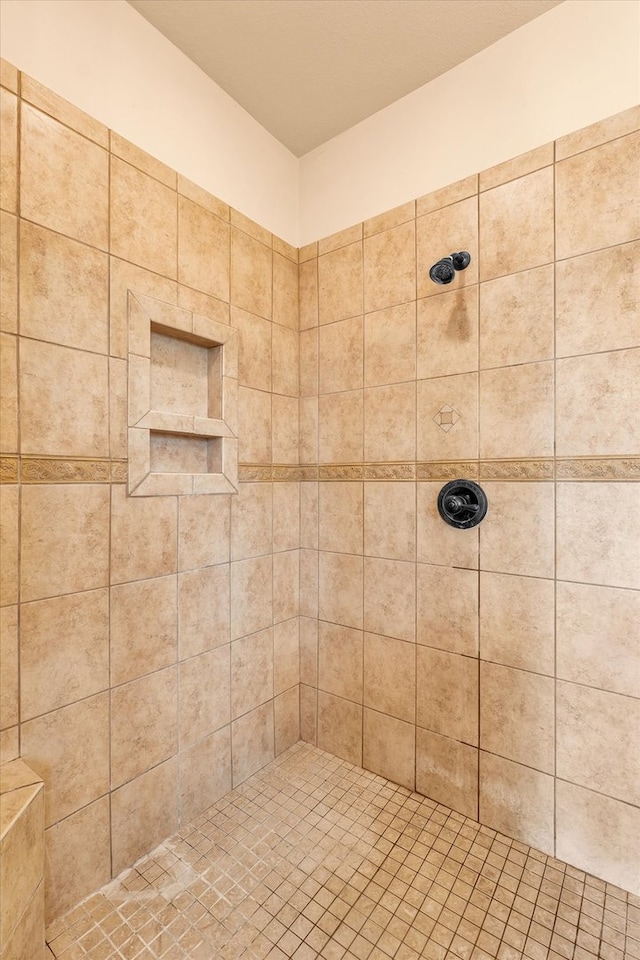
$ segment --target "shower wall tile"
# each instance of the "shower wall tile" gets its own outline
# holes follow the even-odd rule
[[[181,497],[178,502],[179,507],[178,567],[182,571],[227,562],[230,558],[230,508],[231,498],[224,496],[203,495]]]
[[[451,527],[443,522],[437,508],[438,495],[442,487],[442,482],[418,482],[417,490],[417,560],[426,563],[472,569],[478,569],[479,535],[479,527],[466,530],[459,530]]]
[[[442,460],[475,459],[478,455],[478,373],[468,373],[454,376],[417,381],[417,433],[416,456],[417,460]]]
[[[557,258],[561,259],[640,238],[640,199],[637,188],[640,171],[640,133],[632,133],[561,161],[556,165],[557,241]]]
[[[123,486],[113,486],[111,498],[111,583],[118,583],[173,574],[177,569],[177,499],[173,497],[152,498],[128,498]]]
[[[552,856],[554,852],[554,777],[482,750],[480,754],[480,780],[479,815],[480,821],[493,824],[495,829],[506,835],[531,845]]]
[[[478,660],[418,645],[417,650],[417,726],[473,746],[478,746]]]
[[[19,595],[20,574],[19,563],[20,525],[20,492],[17,484],[3,484],[0,493],[0,601],[2,606],[18,603]],[[32,551],[31,565],[34,560]],[[36,572],[32,570],[31,575]]]
[[[364,637],[364,705],[380,713],[415,724],[415,646],[402,640],[366,633]]]
[[[364,386],[373,386],[413,380],[416,375],[416,306],[411,302],[366,314],[364,320]]]
[[[364,486],[364,552],[366,556],[398,560],[415,560],[416,493],[414,484],[403,482],[366,482]]]
[[[318,613],[320,619],[359,629],[363,628],[363,557],[359,556],[319,551]]]
[[[554,772],[554,682],[551,678],[483,661],[480,666],[480,743],[481,749],[550,774]]]
[[[317,738],[317,706],[318,692],[315,687],[300,685],[300,739],[305,742],[316,744]]]
[[[272,458],[272,399],[270,393],[239,386],[238,391],[238,412],[239,462],[252,463],[270,463]]]
[[[527,152],[481,172],[479,176],[479,187],[480,191],[488,190],[536,171],[554,163],[554,143],[552,142]]]
[[[273,278],[272,251],[269,247],[239,230],[231,228],[231,273],[230,298],[231,304],[251,313],[268,319],[272,318],[272,294]]]
[[[476,819],[478,815],[478,748],[439,735],[418,727],[416,731],[416,791],[469,817]]]
[[[298,304],[299,294],[297,257],[293,260],[275,250],[277,238],[273,237],[274,248],[273,257],[273,322],[295,331],[299,330]],[[297,252],[291,248],[294,254]]]
[[[185,822],[190,822],[231,789],[231,751],[230,726],[228,725],[182,751],[180,755],[180,803],[181,815]]]
[[[301,491],[299,482],[280,482],[273,485],[273,552],[297,549],[301,546],[300,541],[301,511]]]
[[[363,236],[363,224],[356,224],[328,236],[319,240],[317,244],[317,255],[320,256],[331,252],[362,240]]]
[[[554,364],[550,362],[528,364],[482,371],[479,380],[480,404],[480,456],[483,460],[507,457],[540,457],[553,456],[554,448]]]
[[[592,455],[595,450],[601,456],[626,454],[637,456],[640,452],[640,436],[637,429],[637,412],[640,407],[640,348],[558,360],[556,364],[557,376],[557,454],[563,456]]]
[[[339,697],[359,703],[363,703],[363,636],[362,631],[319,620],[317,627],[317,638],[307,630],[308,639],[305,645],[305,655],[308,665],[306,675],[310,682],[315,670],[315,662],[310,659],[315,656],[317,647],[317,686],[321,690]]]
[[[178,293],[175,281],[161,276],[134,264],[115,257],[109,257],[110,279],[110,351],[112,355],[124,358],[128,356],[129,344],[128,291],[131,290],[173,304],[177,303]]]
[[[300,331],[318,326],[319,318],[318,263],[317,257],[306,262],[301,262],[299,268],[299,315]]]
[[[622,112],[562,137],[556,141],[556,160],[560,161],[568,157],[616,139],[640,129],[640,106],[634,106]]]
[[[319,376],[319,337],[317,328],[300,331],[299,337],[299,370],[300,398],[318,396]]]
[[[554,351],[554,267],[549,265],[512,274],[482,283],[480,289],[480,369],[552,359]]]
[[[114,876],[176,830],[178,825],[177,793],[178,777],[178,763],[175,757],[140,776],[113,792],[111,800],[111,841],[112,869]]]
[[[415,564],[396,560],[376,559],[365,557],[364,562],[364,629],[373,633],[408,641],[415,642],[415,615],[416,601]]]
[[[17,725],[19,718],[19,646],[18,623],[18,605],[13,605],[0,608],[0,658],[2,662],[2,672],[0,676],[0,727],[4,729]]]
[[[482,570],[536,577],[552,578],[554,574],[554,484],[541,482],[522,482],[514,483],[490,481],[482,484],[492,509],[483,523],[480,533],[480,565]]]
[[[179,667],[179,733],[180,747],[186,747],[202,740],[229,723],[231,718],[230,703],[230,646],[225,645],[181,663]]]
[[[272,458],[274,463],[289,464],[297,464],[299,460],[299,400],[292,397],[286,397],[272,394]]]
[[[409,221],[415,219],[415,201],[411,201],[364,221],[363,226],[363,235],[365,239],[374,235],[391,229]]]
[[[318,257],[318,299],[319,323],[324,324],[362,314],[363,310],[363,253],[362,242],[357,242]]]
[[[239,560],[271,553],[272,543],[273,510],[272,485],[267,483],[247,483],[241,485],[238,494],[231,500],[231,560]]]
[[[0,91],[0,140],[2,144],[0,151],[0,205],[2,209],[13,213],[17,212],[18,160],[18,97],[13,93],[3,87]]]
[[[18,427],[18,338],[9,334],[1,333],[0,338],[0,431],[2,450],[8,453],[17,453],[19,448]]]
[[[476,195],[417,217],[416,226],[417,272],[417,298],[431,297],[438,294],[447,293],[475,284],[478,280],[478,203]],[[467,268],[456,273],[452,283],[444,287],[430,281],[429,270],[434,263],[451,252],[465,250],[471,254],[471,261]]]
[[[483,240],[481,252],[480,279],[487,280],[550,263],[554,258],[554,197],[553,192],[554,176],[553,167],[547,167],[480,194],[479,205],[480,230]]]
[[[17,217],[0,210],[0,330],[10,333],[18,333],[18,268]]]
[[[368,237],[364,242],[364,290],[365,312],[371,312],[414,300],[416,295],[416,236],[414,220],[410,221]]]
[[[299,640],[299,653],[300,683],[315,687],[318,687],[318,636],[320,625],[316,619],[300,616],[299,621],[300,625]]]
[[[111,153],[172,189],[177,189],[177,173],[163,163],[112,130],[110,136],[110,145]]]
[[[412,791],[415,787],[415,727],[411,724],[377,711],[365,708],[363,722],[363,764],[366,768],[403,786]]]
[[[364,394],[364,460],[369,461],[381,461],[414,460],[416,444],[415,433],[416,401],[416,385],[412,382],[365,388]]]
[[[417,378],[422,379],[441,377],[478,370],[478,285],[417,301]]]
[[[275,756],[278,756],[300,739],[300,702],[298,685],[274,697],[274,726]]]
[[[362,765],[362,747],[363,709],[361,705],[333,696],[319,690],[317,696],[317,744],[320,748],[352,763]]]
[[[275,322],[272,326],[272,386],[274,393],[295,397],[299,397],[299,331],[279,326]]]
[[[271,555],[247,560],[232,562],[231,567],[231,639],[234,640],[271,626],[273,613],[272,588],[272,560]]]
[[[322,326],[319,331],[318,356],[318,394],[326,394],[358,389],[363,387],[363,317],[356,317]]]
[[[229,284],[230,230],[229,225],[201,206],[182,196],[178,196],[177,274],[177,278],[180,283],[225,301],[229,301]]]
[[[158,578],[112,586],[110,593],[110,649],[111,681],[115,685],[132,680],[168,666],[177,660],[177,603],[176,576]]]
[[[274,625],[274,646],[273,657],[274,693],[278,695],[299,684],[300,680],[300,653],[299,618],[295,617]]]
[[[305,464],[316,464],[319,460],[319,404],[317,396],[299,400],[299,427],[300,431],[299,446],[299,462]]]
[[[363,391],[356,390],[320,397],[318,406],[319,428],[319,461],[325,463],[330,462],[343,463],[362,462],[364,454]]]
[[[278,623],[299,615],[299,585],[300,581],[299,564],[299,550],[293,550],[275,553],[273,557],[273,622]]]
[[[180,574],[178,578],[178,641],[179,659],[183,660],[230,642],[230,564],[221,564]]]
[[[234,787],[241,783],[254,772],[274,758],[275,754],[274,729],[274,711],[271,703],[266,703],[232,722],[232,783]]]
[[[494,573],[481,573],[480,578],[480,655],[483,660],[551,676],[554,672],[554,582],[550,580]]]
[[[478,175],[474,174],[421,197],[416,202],[416,215],[419,217],[434,210],[456,203],[474,195],[478,193]]]
[[[232,207],[229,212],[229,218],[232,225],[234,227],[268,247],[272,248],[272,237],[270,233],[267,229]]]
[[[270,391],[272,380],[272,344],[271,340],[272,324],[267,320],[251,314],[232,306],[230,317],[232,326],[239,330],[239,355],[238,376],[239,384],[259,390]]]
[[[478,573],[473,570],[419,563],[417,567],[417,643],[449,652],[474,657],[478,655]]]
[[[110,252],[116,256],[171,279],[177,279],[177,193],[128,164],[116,158],[111,160],[110,212]]]

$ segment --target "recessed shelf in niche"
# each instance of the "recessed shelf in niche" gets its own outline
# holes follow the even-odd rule
[[[130,291],[128,307],[129,327],[128,382],[129,468],[129,495],[140,496],[173,494],[237,492],[237,332],[227,325],[176,306]]]

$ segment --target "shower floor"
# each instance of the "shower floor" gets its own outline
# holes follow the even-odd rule
[[[640,899],[386,780],[309,745],[298,743],[136,864],[54,923],[46,935],[52,955],[63,960],[127,958],[174,960],[390,960],[477,960],[518,958],[572,960],[640,960]]]

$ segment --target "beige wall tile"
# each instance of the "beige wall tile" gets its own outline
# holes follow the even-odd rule
[[[6,960],[16,960],[24,956],[41,956],[43,950],[49,950],[45,945],[45,887],[44,880],[41,880],[33,896],[9,938],[5,943],[5,954]]]
[[[159,182],[117,158],[112,158],[111,164],[110,241],[110,250],[113,255],[173,279],[177,277],[177,194]]]
[[[294,686],[276,697],[274,701],[275,756],[278,756],[300,739],[300,711],[298,686]]]
[[[207,294],[183,285],[178,285],[178,305],[203,317],[212,319],[220,323],[229,324],[230,320],[230,307],[228,301],[220,300]]]
[[[177,189],[177,177],[176,172],[114,131],[110,131],[110,147],[112,154],[136,167],[143,172],[156,179],[173,189]]]
[[[315,744],[317,739],[317,690],[311,687],[301,685],[300,690],[300,739],[306,742]]]
[[[478,283],[478,201],[474,195],[419,217],[416,223],[417,265],[417,297],[421,298],[449,292]],[[471,256],[471,261],[467,268],[457,272],[451,284],[445,286],[434,283],[429,276],[430,267],[443,257],[462,250],[469,252]]]
[[[172,758],[125,785],[112,793],[111,806],[112,832],[112,873],[116,875],[175,831],[178,825],[177,799],[178,795],[178,764],[176,758]]]
[[[323,324],[358,315],[363,313],[363,253],[362,242],[357,242],[333,251],[318,258],[318,298],[319,322]]]
[[[128,294],[129,290],[159,299],[166,303],[172,304],[177,302],[177,286],[175,282],[129,262],[110,256],[110,350],[112,355],[127,358],[129,347],[129,335]]]
[[[236,496],[231,499],[231,559],[236,560],[272,553],[272,531],[273,515],[271,483],[242,483]]]
[[[635,347],[640,343],[640,241],[595,252],[556,263],[557,298],[556,303],[556,350],[558,357]]]
[[[108,486],[94,485],[25,485],[22,490],[21,597],[23,602],[106,586],[108,582],[108,556],[109,492]]]
[[[365,239],[383,231],[387,231],[394,227],[411,220],[415,219],[415,201],[413,200],[364,221],[363,225],[363,234]]]
[[[318,372],[320,393],[330,393],[361,388],[363,384],[363,317],[354,317],[343,321],[324,325],[319,332],[319,365]]]
[[[177,500],[171,497],[153,498],[128,498],[123,487],[115,486],[112,491],[111,582],[115,583],[166,575],[177,572]]]
[[[319,615],[321,619],[356,628],[363,628],[363,557],[335,553],[319,552]]]
[[[232,640],[254,633],[272,625],[272,558],[265,556],[231,563],[231,636]]]
[[[319,691],[317,697],[317,743],[320,748],[336,756],[358,765],[362,763],[362,745],[363,709],[361,705]]]
[[[483,523],[480,556],[480,567],[484,570],[539,577],[552,577],[554,572],[554,494],[553,485],[548,483],[524,482],[514,483],[486,482],[482,485],[488,499],[488,513]]]
[[[293,261],[289,258],[281,255],[274,249],[273,256],[273,319],[275,323],[297,331],[299,327],[299,309],[298,268],[297,262]],[[277,239],[274,237],[274,246]]]
[[[113,689],[111,693],[111,783],[114,788],[137,777],[142,773],[172,756],[177,750],[178,677],[176,667],[170,667]]]
[[[363,236],[363,223],[358,223],[319,240],[317,254],[322,255],[355,242],[361,240]]]
[[[474,657],[478,655],[478,576],[477,571],[419,563],[417,567],[417,637],[418,643],[450,652]]]
[[[319,404],[317,396],[299,400],[299,463],[317,463],[319,459]]]
[[[230,708],[231,684],[230,649],[229,645],[225,645],[179,664],[179,728],[180,748],[187,747],[203,739],[230,722],[231,716]]]
[[[414,300],[416,296],[416,232],[414,219],[407,222],[367,238],[364,242],[364,300],[366,312],[382,309],[398,304]]]
[[[480,458],[491,459],[505,457],[537,457],[552,456],[554,451],[554,363],[550,362],[526,364],[481,372],[479,385],[480,395]]]
[[[109,455],[108,411],[108,366],[106,358],[95,354],[22,338],[20,354],[20,391],[21,451],[28,454],[68,456],[105,457]]]
[[[557,677],[629,696],[640,697],[640,645],[637,640],[640,621],[640,592],[559,581],[556,589]]]
[[[547,773],[554,773],[554,679],[482,661],[480,668],[480,745],[482,749]]]
[[[429,212],[465,199],[478,192],[478,175],[474,174],[462,180],[455,182],[421,197],[416,202],[417,217]]]
[[[364,392],[364,459],[370,461],[401,460],[414,460],[416,444],[415,433],[416,390],[414,382],[367,388]]]
[[[299,634],[300,682],[312,686],[318,686],[318,638],[319,624],[317,620],[307,617],[299,617],[300,629]]]
[[[364,440],[364,416],[363,391],[357,390],[319,398],[319,458],[321,462],[335,462],[340,463],[361,462],[363,458]]]
[[[554,143],[552,142],[534,149],[481,172],[479,176],[479,190],[484,191],[535,171],[554,162]]]
[[[415,484],[406,482],[369,482],[364,484],[364,555],[402,560],[415,560],[416,526],[416,503]]]
[[[178,626],[179,656],[181,660],[201,653],[229,642],[230,606],[230,564],[221,564],[215,566],[180,574],[178,578]]]
[[[215,495],[181,497],[179,501],[179,526],[178,549],[179,570],[195,569],[202,566],[227,562],[229,558],[230,528],[230,509],[231,497]]]
[[[109,696],[105,692],[21,724],[21,754],[24,760],[45,782],[45,818],[47,826],[64,818],[107,792],[109,788]]]
[[[239,330],[239,364],[238,371],[239,383],[256,389],[271,391],[271,362],[272,358],[271,335],[272,326],[269,321],[241,310],[236,307],[231,307],[231,325]]]
[[[19,715],[19,657],[18,634],[18,609],[17,604],[0,608],[0,648],[2,667],[0,675],[0,728],[5,729],[18,723]]]
[[[415,564],[401,561],[365,558],[364,563],[364,628],[371,632],[409,641],[415,641],[415,605],[416,601]]]
[[[319,555],[317,550],[300,550],[300,616],[318,617],[319,583]]]
[[[300,349],[300,397],[311,397],[318,394],[318,373],[319,351],[318,342],[319,338],[317,328],[301,331],[299,335]]]
[[[252,220],[232,207],[230,209],[230,221],[234,227],[270,248],[272,247],[272,234],[265,228],[256,222]]]
[[[273,637],[274,649],[273,657],[274,693],[278,695],[298,684],[300,680],[300,662],[299,619],[295,617],[274,625]]]
[[[228,792],[231,788],[231,749],[230,726],[226,726],[180,753],[180,800],[181,824],[187,824]]]
[[[415,647],[412,643],[372,634],[364,634],[364,704],[374,710],[411,723],[415,723],[415,684],[416,680],[415,659]]]
[[[28,951],[16,954],[11,949],[21,937],[21,923],[30,900],[42,881],[44,865],[43,833],[44,805],[42,785],[30,785],[15,789],[3,797],[3,817],[2,860],[0,864],[0,878],[3,892],[0,931],[3,957],[19,960],[23,956],[30,956]]]
[[[640,839],[640,809],[583,788],[558,780],[556,794],[556,856],[631,892],[640,896],[640,867],[636,853]]]
[[[640,107],[634,106],[627,110],[578,130],[556,140],[556,160],[560,160],[617,138],[638,129],[640,125]]]
[[[271,439],[272,427],[271,394],[241,386],[238,390],[238,413],[239,461],[246,463],[271,463],[272,445]]]
[[[557,454],[562,456],[640,454],[640,437],[637,437],[637,412],[640,407],[640,348],[559,360],[556,364],[557,390]]]
[[[179,282],[225,301],[229,301],[229,277],[230,231],[229,225],[208,210],[184,197],[179,196],[178,203],[177,273]]]
[[[554,672],[554,584],[552,580],[488,573],[481,573],[480,578],[480,654],[482,659],[518,668],[552,676]]]
[[[486,280],[539,266],[552,261],[554,257],[554,175],[552,167],[546,167],[481,194],[479,201],[480,229],[483,240],[481,253],[480,278]]]
[[[20,204],[23,217],[63,234],[104,250],[109,246],[108,206],[109,200],[109,156],[107,151],[37,110],[23,103],[21,118]],[[44,169],[48,172],[46,178],[41,174]]]
[[[413,724],[365,708],[363,724],[363,763],[364,767],[413,791],[415,787],[415,729]]]
[[[275,754],[274,731],[274,717],[273,704],[268,702],[233,722],[232,727],[232,782],[235,787],[273,759]]]
[[[109,450],[111,458],[126,460],[128,455],[128,413],[127,409],[128,397],[128,370],[126,361],[110,357],[108,361],[109,389]]]
[[[109,688],[109,608],[107,588],[96,590],[22,605],[20,638],[21,680],[21,717],[23,721],[78,701]]]
[[[302,485],[297,482],[278,482],[273,485],[273,552],[296,549],[301,546],[300,535],[301,492],[308,484]]]
[[[561,681],[557,683],[557,775],[561,778],[632,804],[640,805],[640,754],[637,749],[638,733],[640,729],[640,701],[635,699],[574,684]]]
[[[18,601],[19,591],[19,553],[20,495],[18,485],[3,484],[0,488],[0,513],[1,517],[0,534],[0,602],[3,606],[9,604],[14,604]],[[35,558],[33,549],[31,554],[27,553],[27,557],[30,561],[32,566]]]
[[[299,550],[294,550],[277,553],[273,557],[273,619],[274,623],[287,620],[299,615],[299,587],[300,583],[299,564]]]
[[[556,229],[557,257],[562,259],[604,247],[637,239],[640,235],[640,198],[637,188],[640,171],[640,133],[633,133],[556,163],[557,224]]]
[[[479,813],[480,821],[508,836],[529,844],[550,855],[554,855],[554,777],[480,750],[480,784]]]
[[[364,382],[366,386],[373,386],[413,380],[416,374],[416,307],[414,301],[367,314],[364,319]]]
[[[419,726],[474,746],[478,745],[478,660],[425,647],[417,646],[417,722]]]
[[[46,854],[45,858],[46,922],[50,923],[110,880],[111,849],[110,844],[110,806],[108,797],[102,797],[46,830],[45,834]]]
[[[299,335],[297,331],[274,324],[272,328],[272,380],[274,393],[282,394],[293,397],[298,397],[299,393]]]
[[[359,482],[344,482],[333,481],[318,484],[319,545],[321,550],[357,554],[363,551],[363,527],[364,519],[363,496],[363,484]]]
[[[476,370],[478,366],[478,285],[417,301],[417,375],[419,379],[443,376]]]
[[[637,546],[640,541],[640,516],[635,508],[640,491],[640,483],[594,483],[590,484],[560,483],[557,492],[557,578],[611,586],[640,588],[640,569]],[[576,510],[576,503],[580,503],[580,510]]]
[[[274,463],[289,464],[297,464],[299,460],[299,415],[298,411],[299,401],[292,397],[279,396],[274,394],[272,398],[272,414],[273,422],[272,445],[272,458]]]
[[[20,750],[19,747],[19,727],[16,725],[0,731],[0,763],[6,763],[19,757]]]
[[[473,819],[478,819],[478,748],[436,734],[418,727],[416,731],[416,791]]]
[[[0,446],[4,453],[18,453],[18,362],[17,337],[9,334],[1,333],[0,338]]]
[[[231,230],[231,303],[251,313],[270,319],[272,315],[272,250],[259,241],[236,229]]]
[[[0,205],[2,209],[12,212],[17,212],[18,156],[18,96],[3,87],[0,91],[0,140],[2,145],[0,149]]]
[[[109,349],[108,310],[108,258],[106,254],[23,220],[20,232],[20,329],[23,336],[47,341],[94,352],[107,353]]]
[[[480,285],[480,369],[552,359],[554,350],[554,267],[550,264],[541,267],[516,273],[485,282]]]
[[[17,217],[0,210],[0,329],[7,332],[16,333],[18,329],[18,289],[17,276],[18,270]]]
[[[335,696],[361,703],[363,699],[363,635],[361,631],[331,623],[319,621],[317,627],[317,636],[312,636],[307,645],[307,659],[314,658],[310,664],[306,674],[306,682],[314,682],[315,655],[317,650],[317,684],[320,689]]]
[[[318,262],[316,258],[306,262],[301,262],[299,268],[299,321],[301,330],[316,327],[319,321],[318,284]]]
[[[416,456],[418,460],[472,459],[478,457],[478,376],[476,372],[448,377],[417,381],[417,443]]]
[[[113,685],[121,684],[168,666],[177,661],[177,579],[174,575],[160,578],[117,585],[113,586],[110,591],[111,643],[110,647],[111,681]]]
[[[440,482],[418,482],[417,486],[417,560],[425,562],[467,568],[477,569],[479,544],[478,539],[479,527],[463,530],[452,528],[441,519],[437,507],[438,495],[444,483]]]

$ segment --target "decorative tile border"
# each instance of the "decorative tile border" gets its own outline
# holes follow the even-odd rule
[[[640,457],[634,458],[585,458],[557,459],[556,464],[556,480],[632,480],[640,481]]]
[[[125,483],[127,478],[127,462],[123,460],[19,456],[0,457],[0,483]]]
[[[0,483],[16,483],[19,479],[19,457],[2,456],[4,457],[0,457]]]
[[[480,479],[490,480],[554,480],[554,462],[552,458],[546,459],[530,460],[479,461],[479,473]]]
[[[448,480],[466,477],[472,479],[478,479],[478,461],[429,461],[416,463],[416,479],[421,480]]]

